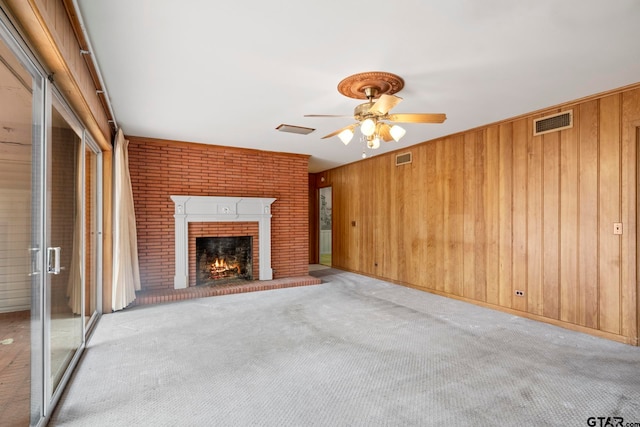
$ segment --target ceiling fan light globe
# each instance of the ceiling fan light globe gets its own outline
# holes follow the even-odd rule
[[[378,149],[380,146],[380,138],[376,136],[372,141],[371,144],[370,148],[373,149]]]
[[[349,144],[349,143],[352,139],[354,135],[353,131],[350,129],[346,129],[344,130],[338,134],[338,136],[343,143],[345,145]]]
[[[376,128],[376,124],[372,119],[368,118],[362,122],[360,129],[363,135],[364,135],[368,137],[374,134]]]
[[[406,130],[403,128],[397,125],[393,125],[390,129],[390,133],[393,139],[397,142],[406,134]]]

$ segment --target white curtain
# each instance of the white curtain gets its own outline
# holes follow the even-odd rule
[[[135,291],[141,289],[140,284],[137,243],[136,226],[133,197],[128,162],[128,153],[127,148],[129,141],[124,138],[123,131],[119,129],[116,136],[114,146],[114,248],[112,307],[114,311],[125,308],[136,299]]]

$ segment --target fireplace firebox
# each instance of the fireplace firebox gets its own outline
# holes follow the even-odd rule
[[[253,280],[252,263],[252,236],[235,236],[233,237],[196,237],[196,257],[195,261],[196,269],[196,286],[223,284],[235,281]]]

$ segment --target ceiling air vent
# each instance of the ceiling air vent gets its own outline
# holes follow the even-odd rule
[[[406,164],[410,164],[412,161],[412,155],[411,151],[406,153],[398,154],[396,156],[396,166],[398,166]]]
[[[533,124],[534,132],[533,131],[534,136],[570,128],[573,126],[572,110],[567,111],[537,119],[535,119]]]
[[[304,127],[292,125],[284,124],[280,124],[279,126],[275,128],[277,130],[281,132],[286,132],[306,135],[314,131],[316,129],[312,128]]]

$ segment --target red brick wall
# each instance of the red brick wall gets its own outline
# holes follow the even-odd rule
[[[129,160],[136,217],[141,280],[143,290],[172,288],[175,269],[174,203],[169,196],[180,195],[249,197],[273,197],[277,199],[272,206],[272,266],[275,278],[302,276],[308,274],[308,156],[279,153],[134,137],[129,137]]]

